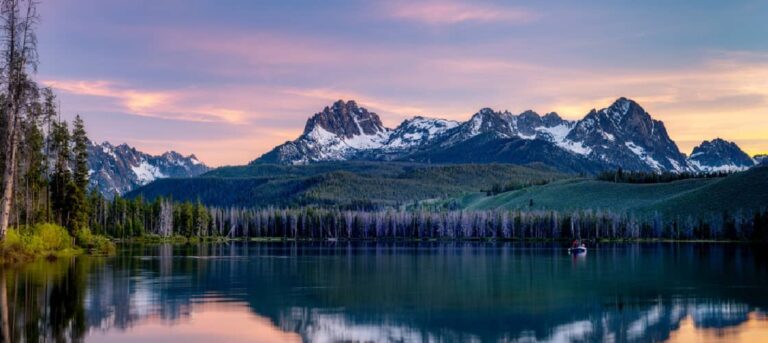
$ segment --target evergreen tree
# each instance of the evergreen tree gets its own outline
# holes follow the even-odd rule
[[[54,156],[54,170],[50,182],[50,196],[51,208],[54,219],[59,224],[69,227],[72,209],[72,197],[70,193],[75,187],[70,168],[70,164],[71,154],[69,145],[70,137],[68,126],[66,121],[53,123],[51,143],[51,151]]]
[[[88,140],[82,119],[78,114],[73,123],[72,139],[73,153],[72,155],[74,168],[73,179],[72,183],[74,187],[70,186],[72,191],[69,195],[72,201],[72,210],[69,228],[73,232],[87,227],[88,223],[88,208],[86,199],[88,183],[88,154],[87,150],[88,144]]]
[[[24,124],[23,138],[21,147],[22,155],[22,163],[21,193],[17,197],[16,205],[23,208],[23,224],[30,225],[40,221],[46,221],[47,219],[44,203],[47,199],[46,158],[43,151],[44,143],[44,139],[43,132],[40,126],[40,119],[42,115],[42,105],[38,102],[34,102],[30,111],[27,120]]]

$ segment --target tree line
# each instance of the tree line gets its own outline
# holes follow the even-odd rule
[[[583,239],[674,239],[689,240],[696,239],[762,241],[768,240],[768,210],[753,211],[725,212],[702,218],[674,216],[667,219],[660,213],[644,216],[605,210],[553,211],[492,210],[476,211],[451,210],[443,211],[419,210],[388,210],[360,211],[314,207],[261,209],[230,207],[207,207],[200,203],[184,202],[176,203],[168,199],[158,198],[151,202],[138,198],[130,200],[119,198],[108,200],[97,196],[92,203],[90,226],[95,232],[119,238],[139,237],[149,235],[164,237],[178,236],[197,237],[313,239]]]
[[[689,179],[716,178],[730,176],[734,172],[719,171],[721,172],[682,172],[678,173],[672,172],[665,172],[659,173],[653,172],[625,171],[620,168],[614,171],[606,171],[599,173],[596,177],[597,180],[620,183],[646,184],[659,183],[664,183]]]

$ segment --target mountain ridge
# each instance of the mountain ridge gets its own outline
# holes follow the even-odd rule
[[[655,119],[635,101],[621,96],[605,109],[593,109],[580,120],[565,120],[553,111],[543,116],[532,110],[527,110],[517,115],[484,107],[463,122],[417,116],[404,121],[394,129],[385,127],[376,113],[369,111],[352,100],[348,101],[339,100],[309,118],[303,134],[296,139],[278,146],[249,163],[305,164],[319,162],[353,160],[458,163],[542,163],[564,172],[593,174],[605,170],[619,169],[649,172],[701,172],[727,170],[742,170],[755,165],[756,161],[750,158],[734,144],[709,154],[704,165],[697,154],[692,160],[680,151],[675,142],[669,135],[663,122]]]
[[[193,154],[185,156],[175,151],[168,151],[159,155],[153,155],[140,151],[126,143],[115,145],[108,142],[96,143],[89,140],[88,145],[88,153],[89,181],[91,189],[97,190],[104,195],[110,198],[115,196],[124,194],[136,188],[147,184],[159,178],[176,177],[190,177],[197,176],[211,169],[203,163]]]

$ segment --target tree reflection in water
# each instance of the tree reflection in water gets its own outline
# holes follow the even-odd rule
[[[114,258],[81,257],[50,262],[41,261],[19,268],[5,268],[0,274],[0,312],[4,339],[14,341],[150,340],[170,336],[187,341],[204,341],[223,336],[232,340],[377,341],[658,341],[715,331],[731,330],[746,338],[766,328],[763,310],[768,304],[763,292],[768,283],[765,252],[744,245],[603,245],[591,250],[589,255],[574,262],[559,246],[536,244],[438,242],[433,243],[269,243],[169,246],[127,246]]]

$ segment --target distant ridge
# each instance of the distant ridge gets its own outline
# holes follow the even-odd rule
[[[609,107],[590,111],[583,119],[575,121],[564,120],[555,112],[542,116],[531,110],[515,115],[509,112],[483,108],[465,122],[426,118],[419,116],[405,121],[394,129],[384,127],[378,115],[360,106],[354,101],[338,101],[310,117],[301,136],[275,148],[250,163],[303,164],[326,161],[401,161],[431,163],[488,163],[492,162],[522,164],[541,163],[561,171],[573,173],[594,173],[621,168],[625,170],[653,172],[666,172],[744,170],[756,164],[736,144],[719,139],[703,142],[688,159],[669,136],[663,122],[654,119],[635,101],[622,97],[613,102]]]
[[[175,177],[190,177],[197,176],[211,169],[198,160],[195,155],[184,156],[174,151],[167,152],[161,155],[154,156],[140,151],[126,144],[113,145],[108,142],[99,143],[89,142],[88,146],[90,183],[91,187],[97,190],[108,197],[112,197],[123,194],[160,178]]]

